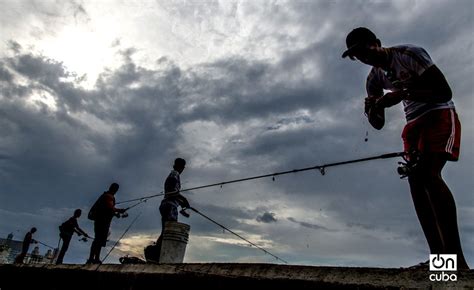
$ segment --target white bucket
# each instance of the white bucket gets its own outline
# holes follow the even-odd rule
[[[186,224],[177,222],[166,222],[162,237],[162,243],[159,262],[162,263],[183,263],[185,253],[189,235],[190,226]]]

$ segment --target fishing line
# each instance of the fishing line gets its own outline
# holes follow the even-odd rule
[[[148,201],[149,200],[145,198],[141,198],[141,200],[137,203],[124,209],[125,211],[129,211],[128,210],[137,206],[142,203],[144,203]],[[125,203],[126,202],[122,202],[120,203]],[[165,195],[163,194],[159,194],[161,195]],[[159,196],[159,195],[155,195],[155,196]],[[126,201],[129,202],[131,201]],[[119,204],[119,203],[115,203],[118,204]]]
[[[38,243],[51,249],[54,250],[55,248],[42,242],[35,239],[32,240],[34,240]]]
[[[207,216],[202,213],[196,209],[192,207],[189,207],[189,209],[190,209],[203,217],[207,219],[213,223],[224,229],[236,236],[245,241],[251,245],[261,250],[266,254],[268,254],[285,263],[287,264],[289,263],[285,260],[273,254],[267,250],[259,246],[245,238],[231,230],[223,225],[219,223]]]
[[[120,241],[122,239],[132,226],[135,223],[142,213],[141,211],[134,219],[127,228],[121,236],[115,243],[111,249],[109,251],[106,256],[102,259],[100,264],[99,264],[95,270],[97,271],[100,266],[108,257],[112,251],[113,251]]]

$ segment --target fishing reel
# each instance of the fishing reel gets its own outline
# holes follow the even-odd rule
[[[421,158],[421,154],[418,151],[414,150],[402,156],[405,162],[398,162],[398,165],[397,172],[400,176],[400,180],[408,177],[413,174],[416,170],[419,164]]]
[[[88,242],[89,240],[90,239],[94,239],[88,235],[87,234],[83,235],[79,233],[78,232],[79,238],[78,240],[82,242]]]
[[[127,218],[129,216],[127,212],[122,212],[124,213],[115,213],[115,216],[118,218]]]

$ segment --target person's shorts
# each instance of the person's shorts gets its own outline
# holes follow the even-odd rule
[[[100,246],[105,247],[109,232],[110,224],[110,223],[98,221],[94,221],[94,234],[95,234],[94,238],[95,242],[99,244]]]
[[[159,210],[162,218],[162,224],[163,228],[166,221],[177,221],[178,219],[178,210],[176,205],[171,202],[163,201],[160,206]]]
[[[403,131],[402,136],[405,152],[410,152],[415,150],[422,154],[441,153],[445,153],[447,160],[454,161],[458,161],[460,150],[461,126],[457,114],[454,109],[438,109],[429,112],[415,120],[407,123]]]

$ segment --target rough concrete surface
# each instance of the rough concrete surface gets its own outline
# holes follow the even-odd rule
[[[433,282],[429,281],[429,275],[433,273],[423,269],[398,269],[298,266],[270,264],[207,263],[203,264],[167,264],[153,265],[149,264],[133,265],[122,265],[110,264],[98,266],[94,265],[0,265],[0,290],[17,289],[161,289],[172,287],[178,289],[273,289],[474,289],[474,270],[456,272],[458,282]]]

